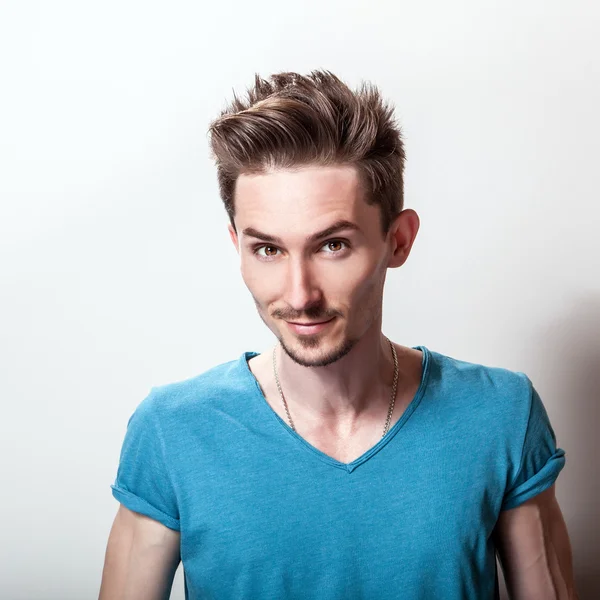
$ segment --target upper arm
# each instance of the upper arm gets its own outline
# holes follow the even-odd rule
[[[511,600],[576,600],[572,566],[571,547],[565,522],[555,494],[555,486],[553,485],[517,507],[501,512],[494,531],[494,539]]]
[[[174,576],[180,560],[179,546],[180,542],[180,534],[155,520],[130,510],[120,505],[109,536],[102,578],[99,600],[164,600],[169,598]]]

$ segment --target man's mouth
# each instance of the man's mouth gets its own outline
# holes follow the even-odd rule
[[[296,322],[286,321],[292,330],[299,334],[312,334],[317,333],[321,331],[327,327],[336,317],[332,317],[332,318],[325,321],[301,322]]]

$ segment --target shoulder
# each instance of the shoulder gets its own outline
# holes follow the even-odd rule
[[[502,419],[514,424],[514,420],[527,420],[531,405],[533,386],[531,380],[525,373],[494,365],[489,365],[460,359],[436,352],[431,351],[432,364],[430,367],[432,371],[431,376],[440,392],[458,409],[463,408],[468,410],[470,415],[474,417],[479,414],[488,418]]]
[[[184,418],[191,411],[196,412],[213,407],[215,403],[222,403],[238,395],[248,384],[248,380],[244,375],[243,364],[245,353],[238,358],[216,365],[201,373],[192,377],[170,383],[155,385],[151,388],[148,394],[138,406],[135,412],[151,418],[155,417],[163,420],[170,416],[177,415],[179,419]]]
[[[453,386],[474,385],[498,392],[506,392],[510,393],[526,391],[530,390],[531,382],[525,373],[498,366],[467,361],[434,351],[430,350],[435,365],[443,377],[443,381],[446,385]]]

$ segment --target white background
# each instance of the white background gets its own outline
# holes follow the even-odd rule
[[[369,79],[396,105],[406,142],[406,207],[418,211],[422,226],[407,264],[388,274],[383,331],[402,345],[423,345],[461,359],[527,372],[541,394],[568,462],[556,485],[570,533],[581,600],[600,597],[599,443],[600,337],[600,165],[600,8],[592,1],[474,1],[266,2],[18,1],[3,0],[0,6],[0,327],[1,393],[0,440],[1,482],[0,598],[8,600],[79,600],[97,597],[107,537],[117,506],[110,491],[128,418],[152,386],[186,378],[248,350],[265,350],[273,341],[242,282],[208,151],[206,129],[235,89],[241,92],[257,72],[327,68],[353,85]],[[184,598],[180,569],[171,598]]]

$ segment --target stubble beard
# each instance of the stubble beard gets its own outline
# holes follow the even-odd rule
[[[297,364],[306,367],[320,367],[329,365],[339,360],[348,354],[354,347],[360,339],[359,337],[345,337],[336,347],[332,348],[324,355],[313,357],[306,357],[296,351],[286,343],[280,330],[273,323],[269,323],[265,317],[263,312],[257,304],[258,313],[261,319],[265,324],[275,335],[287,356]],[[295,338],[303,349],[315,349],[319,348],[327,332],[304,336],[299,336]],[[366,318],[370,324],[376,317],[371,310],[375,307],[368,307],[365,312],[372,313]],[[275,321],[282,320],[272,317]]]
[[[343,340],[341,344],[329,351],[326,355],[310,359],[299,355],[292,349],[288,347],[283,339],[279,337],[279,341],[286,354],[297,364],[307,367],[320,367],[329,365],[339,360],[351,351],[358,340],[347,338]],[[313,348],[318,347],[320,342],[318,333],[313,336],[299,338],[300,344],[305,348]]]

